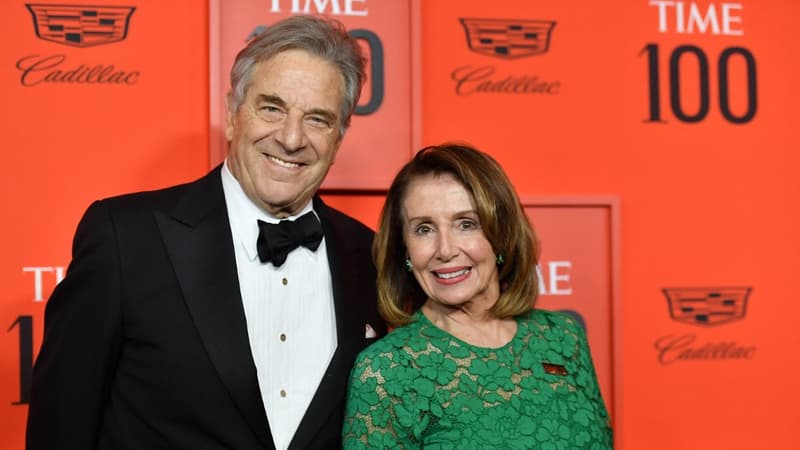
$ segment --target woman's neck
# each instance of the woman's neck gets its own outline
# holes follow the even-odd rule
[[[471,305],[460,305],[453,307],[439,303],[429,299],[422,307],[422,313],[437,327],[457,338],[471,345],[487,348],[498,348],[504,346],[515,337],[517,325],[513,318],[500,319],[491,314],[487,308],[478,308]]]

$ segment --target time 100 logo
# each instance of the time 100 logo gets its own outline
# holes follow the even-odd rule
[[[669,89],[669,108],[673,116],[682,122],[693,123],[704,120],[712,109],[710,97],[712,74],[716,77],[717,83],[718,103],[717,108],[724,119],[731,123],[738,124],[748,123],[755,117],[758,105],[756,60],[752,53],[744,47],[725,47],[716,58],[713,65],[709,62],[709,57],[700,47],[692,45],[681,45],[671,50],[668,59],[668,76],[666,82]],[[658,44],[648,43],[640,53],[647,55],[648,69],[649,114],[647,122],[662,122],[661,76],[661,49]],[[695,100],[698,105],[695,111],[688,111],[684,104],[687,100],[681,96],[681,86],[683,82],[681,68],[685,65],[688,58],[693,58],[697,66],[699,87],[696,94],[700,97]],[[734,111],[731,105],[731,61],[740,57],[744,64],[736,64],[735,67],[744,69],[744,91],[745,106],[743,111]]]

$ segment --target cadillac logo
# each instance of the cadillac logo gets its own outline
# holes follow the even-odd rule
[[[469,48],[474,52],[505,59],[513,59],[537,55],[547,52],[549,45],[552,30],[556,23],[556,21],[511,19],[492,19],[462,18],[460,20],[465,29]]]
[[[126,39],[130,18],[136,7],[116,6],[105,6],[42,4],[25,4],[32,14],[36,35],[41,39],[72,46],[85,47],[108,44]]]
[[[727,288],[665,288],[663,291],[669,303],[671,317],[677,321],[699,326],[715,326],[740,319],[745,316],[747,300],[752,289],[748,287],[729,287]]]

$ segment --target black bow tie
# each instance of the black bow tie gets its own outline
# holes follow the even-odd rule
[[[259,232],[257,247],[259,258],[263,263],[270,262],[276,267],[282,266],[290,252],[301,245],[315,252],[320,244],[323,237],[323,233],[321,225],[314,213],[308,212],[294,221],[283,220],[276,224],[273,224],[258,220]]]

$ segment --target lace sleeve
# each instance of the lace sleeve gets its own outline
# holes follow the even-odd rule
[[[395,407],[399,402],[387,393],[387,387],[381,371],[393,365],[393,357],[389,354],[361,354],[357,360],[350,377],[343,429],[343,447],[347,449],[398,448],[412,448],[402,439],[403,433],[399,433],[395,428],[397,421],[395,414]]]
[[[589,425],[604,428],[595,431],[596,435],[605,437],[605,442],[596,442],[595,445],[599,444],[599,448],[612,448],[612,442],[613,438],[609,416],[599,386],[586,334],[583,328],[571,318],[565,318],[565,325],[566,333],[573,336],[575,340],[575,352],[572,356],[573,362],[577,366],[576,377],[576,382],[585,394],[585,400],[583,404],[593,410],[592,414],[600,420],[587,421]]]

